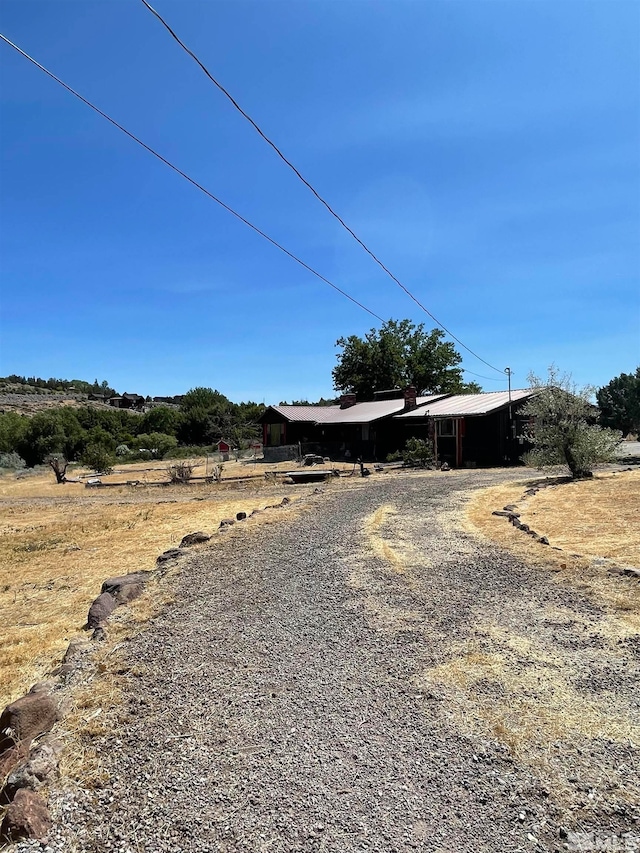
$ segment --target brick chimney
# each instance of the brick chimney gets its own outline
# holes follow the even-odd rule
[[[355,393],[350,393],[344,394],[340,397],[340,408],[345,409],[355,405],[357,401]]]
[[[409,411],[417,408],[417,391],[415,386],[408,386],[404,391],[404,410]]]

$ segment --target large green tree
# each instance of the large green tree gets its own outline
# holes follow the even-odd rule
[[[458,393],[481,390],[476,383],[464,383],[460,366],[462,359],[452,343],[444,340],[445,334],[437,328],[427,332],[422,324],[416,325],[408,320],[397,321],[390,319],[379,329],[372,328],[363,338],[353,335],[338,340],[336,345],[342,351],[337,355],[338,363],[332,372],[335,389],[357,394],[358,400],[372,400],[375,391],[414,385],[419,393]]]
[[[622,374],[614,378],[605,386],[599,389],[596,395],[600,411],[600,420],[603,425],[621,430],[624,435],[634,432],[640,434],[640,365],[633,374]]]
[[[547,379],[542,379],[533,374],[528,377],[530,386],[536,393],[523,407],[522,414],[529,418],[529,425],[525,431],[525,437],[534,447],[523,457],[526,464],[541,468],[567,465],[574,479],[590,477],[595,466],[600,463],[611,461],[615,458],[615,449],[622,439],[622,433],[597,425],[597,409],[590,401],[595,390],[590,386],[579,388],[568,374],[561,374],[553,364],[549,369]]]

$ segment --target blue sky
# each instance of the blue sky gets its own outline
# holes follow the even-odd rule
[[[529,370],[543,375],[552,361],[582,383],[600,385],[640,364],[640,4],[623,0],[470,0],[406,2],[273,0],[156,0],[153,4],[217,77],[404,284],[461,340],[495,367],[512,367],[514,387],[524,387]],[[175,395],[197,385],[213,386],[235,400],[313,399],[331,395],[337,337],[365,333],[376,321],[274,249],[101,119],[4,44],[0,44],[2,335],[0,373],[107,380],[121,391]],[[173,41],[138,0],[2,0],[0,29],[7,37],[293,252],[383,317],[434,324],[354,243]],[[487,391],[506,388],[505,378],[461,349],[466,369],[492,379],[477,379]]]

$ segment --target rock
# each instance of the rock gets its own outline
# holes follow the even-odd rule
[[[102,583],[101,593],[109,593],[114,596],[118,604],[125,604],[141,595],[144,589],[144,585],[148,580],[151,574],[150,572],[135,572],[123,576],[108,578]]]
[[[115,597],[110,593],[104,592],[94,600],[88,612],[87,625],[88,629],[99,627],[106,621],[117,605]]]
[[[75,670],[81,667],[87,653],[91,647],[90,643],[86,640],[82,639],[71,640],[68,646],[62,661],[62,664],[59,670],[60,675],[66,675]]]
[[[450,469],[449,463],[445,462],[441,465],[440,471],[449,471]]]
[[[190,546],[206,542],[210,540],[211,536],[201,531],[198,531],[187,535],[183,538],[180,544],[181,548]]]
[[[0,737],[0,783],[16,768],[28,757],[28,745],[23,742],[16,744],[13,739]]]
[[[510,521],[516,529],[521,529],[525,526],[519,520],[519,519],[514,516],[514,517],[510,518]]]
[[[37,790],[55,777],[58,768],[59,758],[62,751],[62,743],[54,738],[42,742],[32,749],[27,760],[14,769],[8,776],[5,786],[5,791],[11,798],[20,788],[27,788],[31,790]]]
[[[539,540],[540,544],[547,545],[549,545],[549,541],[547,537],[545,536],[540,536],[538,542]]]
[[[41,692],[25,695],[7,706],[0,716],[0,732],[7,730],[7,735],[13,743],[23,742],[28,746],[37,735],[50,731],[58,718],[56,704],[49,694]],[[5,743],[5,747],[11,745]]]
[[[2,836],[12,841],[28,838],[44,841],[51,828],[52,823],[46,803],[40,795],[26,789],[19,789],[7,809],[2,826]]]
[[[229,518],[225,518],[220,521],[219,528],[224,529],[222,528],[227,528],[235,524],[235,519]]]
[[[107,632],[103,626],[99,626],[94,629],[91,640],[94,642],[105,642],[107,639]]]
[[[280,505],[283,506],[288,505],[291,501],[291,499],[287,497],[283,497],[283,498]]]
[[[44,681],[38,682],[31,687],[29,691],[29,694],[45,693],[49,695],[53,692],[53,690],[56,686],[57,682],[53,679],[49,679]]]
[[[168,561],[182,556],[183,552],[178,548],[174,548],[166,551],[157,557],[156,562],[158,566]]]
[[[236,521],[240,521],[244,520],[248,517],[247,516],[246,512],[238,512],[236,515]]]
[[[515,512],[505,510],[499,511],[497,510],[492,512],[492,515],[501,517],[505,517],[509,519],[518,518],[520,517],[520,514]]]
[[[638,579],[640,579],[640,570],[633,567],[623,567],[623,573],[624,575]]]
[[[530,527],[526,524],[522,523],[520,523],[519,528],[520,529],[525,532],[529,532],[530,531]]]

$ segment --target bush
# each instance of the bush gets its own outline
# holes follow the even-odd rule
[[[114,459],[109,450],[104,445],[94,444],[89,444],[83,453],[81,459],[82,463],[97,473],[110,474],[113,469]]]
[[[13,451],[12,452],[0,453],[0,468],[12,469],[16,470],[25,468],[26,466],[25,460],[20,455]]]
[[[169,467],[167,469],[171,483],[187,483],[193,478],[194,465],[185,461],[181,461]]]
[[[391,454],[387,457],[387,461],[395,461],[402,460],[405,465],[415,467],[427,467],[434,464],[435,459],[431,442],[427,440],[412,437],[407,440],[404,449]]]

